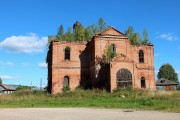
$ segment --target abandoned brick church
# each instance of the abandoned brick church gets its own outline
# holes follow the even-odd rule
[[[70,90],[74,90],[76,87],[80,86],[86,88],[97,88],[104,89],[108,90],[112,92],[114,90],[118,88],[122,88],[127,87],[130,85],[134,88],[141,88],[146,89],[155,90],[155,82],[154,59],[154,50],[153,45],[140,45],[142,46],[131,45],[129,40],[127,36],[112,27],[109,27],[104,31],[100,33],[93,36],[92,40],[88,42],[66,42],[55,40],[51,41],[47,58],[48,64],[48,82],[49,88],[51,93],[54,94],[62,92],[63,88],[68,86]],[[102,57],[108,46],[112,45],[113,51],[117,55],[107,64],[102,64],[99,58],[103,58]]]

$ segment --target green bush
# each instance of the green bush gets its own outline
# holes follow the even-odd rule
[[[12,94],[14,95],[19,96],[28,96],[33,94],[33,91],[29,89],[21,89],[16,91]]]
[[[38,90],[34,90],[32,91],[33,93],[31,94],[36,95],[43,95],[48,94],[47,91]]]
[[[38,90],[24,89],[25,88],[17,90],[13,93],[13,95],[18,96],[24,96],[37,95],[44,95],[48,94],[46,91]]]
[[[16,91],[20,90],[29,89],[30,91],[31,87],[27,86],[20,86],[18,87],[17,87]]]

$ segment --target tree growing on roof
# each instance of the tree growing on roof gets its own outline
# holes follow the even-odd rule
[[[144,38],[142,42],[142,45],[146,45],[151,43],[150,39],[149,39],[147,30],[145,28],[143,31],[143,36]]]
[[[143,32],[143,39],[141,39],[141,37],[139,33],[138,32],[134,32],[134,28],[131,26],[129,26],[127,30],[126,29],[125,33],[128,37],[130,39],[131,45],[146,45],[151,44],[151,42],[148,36],[148,34],[147,29],[144,29]]]
[[[68,27],[67,31],[65,32],[64,33],[64,28],[62,24],[59,26],[58,30],[57,35],[52,35],[48,36],[48,43],[49,43],[54,39],[58,39],[60,41],[74,42],[81,41],[90,41],[91,39],[94,35],[103,31],[106,30],[107,27],[105,22],[103,18],[99,18],[98,22],[95,24],[89,25],[91,26],[84,27],[80,22],[76,21],[73,25],[73,31],[71,31],[72,27]],[[151,43],[149,37],[148,38],[148,33],[146,29],[143,30],[143,39],[141,39],[141,37],[139,33],[138,32],[134,32],[134,28],[130,26],[129,26],[125,33],[128,37],[131,43],[131,45],[147,45]]]
[[[85,41],[90,41],[93,35],[92,30],[91,32],[91,27],[90,26],[86,28],[85,29],[84,31]]]
[[[107,48],[106,50],[105,48],[104,54],[102,56],[102,61],[101,62],[105,64],[109,64],[116,55],[117,57],[117,53],[115,52],[115,48],[114,47],[116,46],[112,45],[108,45]]]
[[[66,41],[70,42],[74,41],[74,39],[73,35],[71,31],[72,31],[70,26],[67,31],[63,36],[63,40]]]
[[[134,30],[135,29],[131,26],[129,26],[127,30],[126,29],[125,33],[128,37],[130,39],[131,45],[140,45],[142,41],[139,33],[135,33]]]
[[[99,18],[98,23],[98,27],[97,25],[98,32],[101,32],[105,30],[106,29],[106,25],[104,24],[106,24],[104,20],[102,19],[104,18]]]
[[[64,32],[64,28],[62,24],[61,24],[58,29],[58,32],[56,38],[57,36],[57,40],[58,38],[61,42],[63,40]]]

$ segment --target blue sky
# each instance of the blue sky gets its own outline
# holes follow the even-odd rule
[[[78,20],[85,26],[87,26],[97,22],[100,17],[104,19],[107,25],[111,25],[123,33],[129,26],[133,26],[136,32],[142,33],[144,28],[148,29],[149,37],[154,45],[155,53],[155,67],[156,73],[162,64],[169,63],[175,68],[180,80],[180,21],[180,17],[179,13],[180,9],[180,0],[107,0],[38,0],[1,0],[0,3],[0,69],[0,75],[3,80],[3,83],[8,84],[15,84],[30,85],[39,86],[40,80],[41,78],[43,82],[43,86],[46,86],[47,82],[47,68],[45,62],[47,50],[47,36],[53,34],[57,34],[57,29],[60,24],[63,24],[65,29],[72,26],[74,22]]]

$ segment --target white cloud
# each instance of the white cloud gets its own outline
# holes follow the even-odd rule
[[[16,78],[14,77],[5,75],[1,75],[3,76],[0,76],[2,80],[11,80]]]
[[[16,65],[12,62],[8,61],[6,62],[0,61],[0,66],[4,68],[5,67],[13,66]]]
[[[41,69],[46,69],[47,68],[47,64],[43,62],[39,63],[38,62],[38,67],[43,68]]]
[[[10,66],[14,66],[14,63],[9,61],[5,63],[7,64],[5,65]]]
[[[32,33],[31,33],[26,36],[14,36],[8,37],[1,42],[0,43],[0,48],[1,48],[8,51],[12,52],[23,53],[31,53],[36,52],[34,53],[43,52],[44,49],[47,44],[47,37],[38,37],[36,34]]]
[[[180,39],[173,33],[166,33],[164,34],[158,34],[156,37],[156,39],[161,38],[159,39],[164,39],[170,41],[174,41]]]
[[[155,53],[154,55],[155,57],[159,57],[160,55],[160,53]]]

